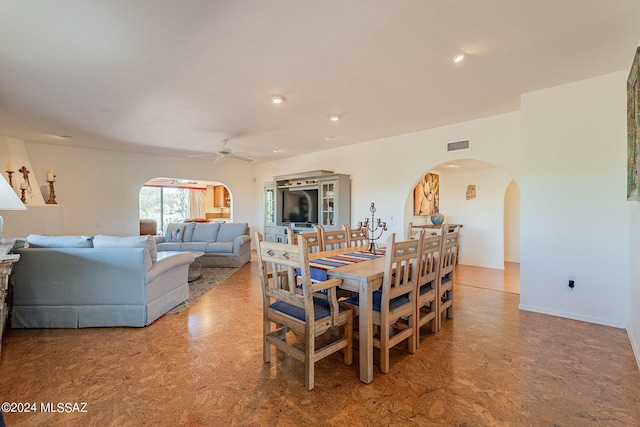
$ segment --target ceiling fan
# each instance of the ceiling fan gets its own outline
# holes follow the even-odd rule
[[[230,139],[221,139],[220,142],[222,147],[216,153],[199,155],[195,155],[187,156],[193,158],[198,157],[202,157],[217,156],[214,162],[216,163],[221,160],[229,159],[233,159],[247,162],[251,162],[254,160],[247,157],[244,157],[237,154],[232,153],[230,149],[226,146]]]

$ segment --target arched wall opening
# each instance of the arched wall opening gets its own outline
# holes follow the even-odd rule
[[[200,181],[178,178],[157,177],[147,181],[139,191],[139,216],[141,224],[141,234],[158,234],[162,234],[169,223],[187,221],[210,222],[231,222],[233,217],[233,211],[232,194],[228,187],[221,182],[213,181]],[[155,233],[149,230],[155,221]]]
[[[504,269],[504,261],[519,262],[519,188],[515,182],[505,171],[487,162],[470,159],[462,159],[437,165],[417,177],[414,186],[428,173],[436,174],[439,178],[439,212],[444,214],[446,223],[462,224],[463,228],[461,236],[459,264],[496,269]],[[404,224],[431,224],[429,216],[414,216],[414,187],[408,191],[404,214]],[[512,249],[515,244],[518,248],[517,252]],[[505,257],[509,249],[509,260]],[[517,210],[512,204],[518,203]],[[513,239],[518,239],[517,245]]]

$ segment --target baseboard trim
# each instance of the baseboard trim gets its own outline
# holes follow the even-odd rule
[[[584,316],[578,315],[574,313],[570,313],[559,311],[545,309],[538,307],[520,304],[519,307],[520,310],[528,311],[570,319],[592,323],[600,325],[613,327],[626,330],[625,325],[622,323],[614,322],[607,320],[597,318],[588,316]]]
[[[633,351],[638,368],[640,371],[640,347],[637,345],[640,343],[635,342],[633,336],[630,332],[630,327],[631,326],[627,325],[626,331]]]

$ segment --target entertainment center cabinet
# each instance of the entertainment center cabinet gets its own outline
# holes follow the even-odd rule
[[[288,175],[274,176],[274,181],[264,184],[265,221],[264,232],[266,241],[287,243],[287,227],[291,226],[295,233],[309,231],[316,225],[321,225],[328,230],[341,228],[343,223],[350,223],[350,175],[336,174],[331,171],[319,170]]]

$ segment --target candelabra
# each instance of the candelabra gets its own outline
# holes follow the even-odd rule
[[[358,224],[359,230],[362,230],[366,237],[369,241],[368,251],[374,254],[377,254],[377,246],[374,241],[378,240],[382,236],[383,232],[387,231],[387,223],[378,218],[376,223],[375,216],[376,209],[375,207],[375,203],[371,203],[370,209],[371,213],[371,222],[369,222],[369,218],[365,218],[365,222],[359,222]]]
[[[7,173],[8,177],[8,181],[10,186],[13,187],[12,178],[12,176],[15,171],[11,170],[6,170],[5,173]]]
[[[55,180],[47,180],[47,181],[49,184],[49,198],[46,203],[47,204],[57,204],[56,200],[55,199],[55,193],[54,184]]]

